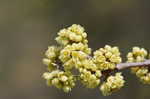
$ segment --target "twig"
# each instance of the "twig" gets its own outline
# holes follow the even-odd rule
[[[150,60],[146,60],[143,62],[135,62],[127,63],[123,63],[117,64],[116,68],[119,70],[120,70],[132,67],[138,67],[149,66],[150,68]]]

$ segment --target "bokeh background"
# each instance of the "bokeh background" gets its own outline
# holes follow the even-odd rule
[[[57,89],[47,87],[44,80],[41,77],[42,73],[46,71],[45,67],[41,61],[44,56],[43,54],[49,45],[55,44],[54,38],[55,38],[57,32],[61,29],[75,23],[84,26],[88,35],[89,43],[93,50],[97,49],[107,44],[119,46],[122,52],[122,56],[125,56],[132,46],[136,46],[145,47],[146,49],[150,49],[150,20],[149,22],[150,14],[150,0],[0,0],[0,99],[84,99],[146,99],[150,99],[150,86],[141,84],[134,75],[130,74],[128,70],[123,71],[126,81],[126,86],[119,91],[110,96],[106,97],[102,96],[98,88],[93,90],[87,89],[80,85],[73,89],[71,93],[67,94]]]

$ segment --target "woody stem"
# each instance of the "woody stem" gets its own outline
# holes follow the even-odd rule
[[[120,70],[133,67],[144,67],[142,66],[146,67],[144,66],[148,67],[149,66],[150,68],[150,60],[146,60],[143,62],[137,62],[125,63],[121,63],[116,65],[116,67],[119,71]]]

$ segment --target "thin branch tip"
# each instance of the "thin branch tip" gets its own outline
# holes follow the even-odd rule
[[[133,67],[141,67],[150,66],[150,59],[148,60],[143,61],[145,62],[137,62],[125,63],[121,63],[116,65],[116,67],[119,71],[120,70]]]

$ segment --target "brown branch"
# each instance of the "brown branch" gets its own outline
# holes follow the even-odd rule
[[[116,68],[119,70],[120,70],[132,67],[138,67],[149,66],[150,68],[150,60],[146,60],[143,62],[137,62],[127,63],[123,63],[117,64]]]

